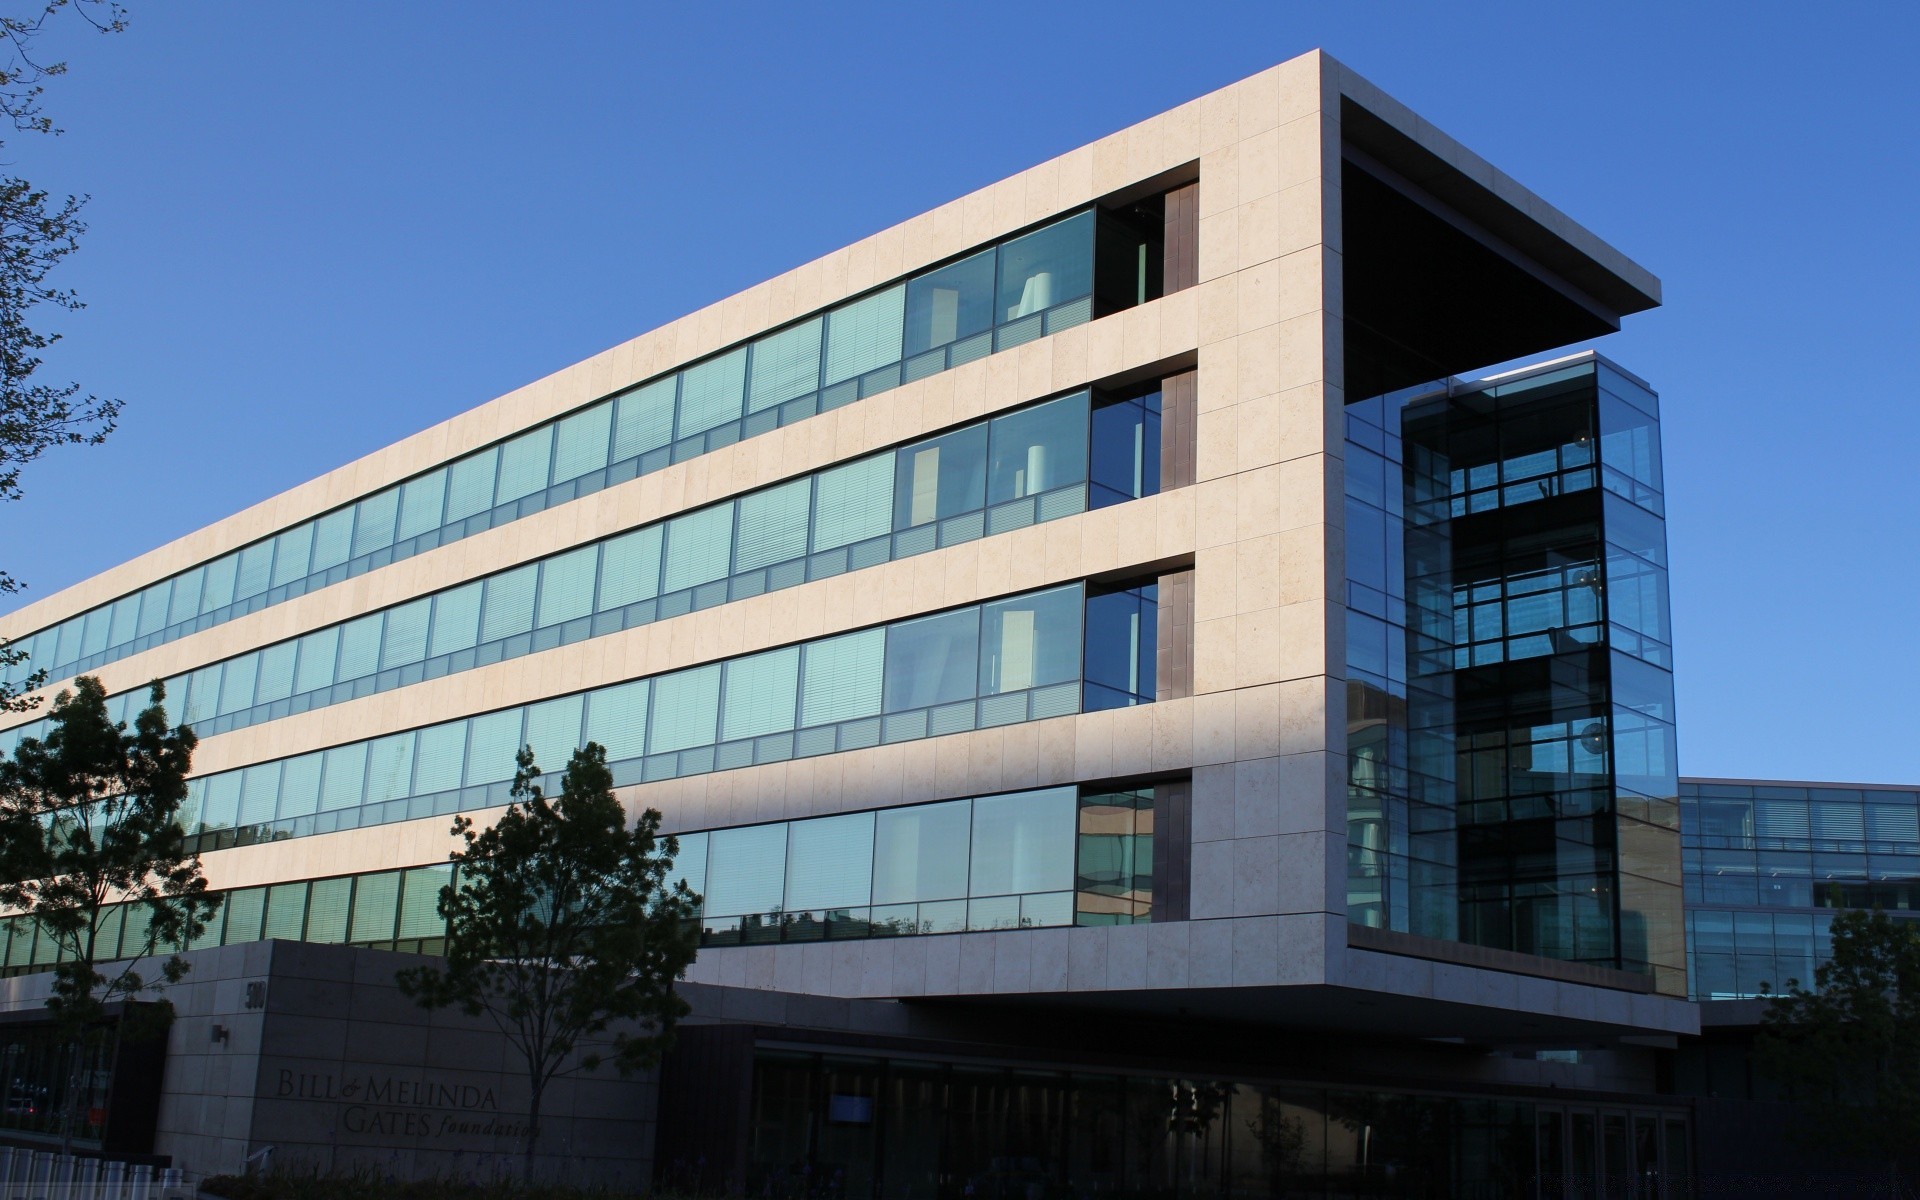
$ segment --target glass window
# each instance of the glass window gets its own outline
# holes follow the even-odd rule
[[[825,384],[829,386],[901,360],[905,288],[897,286],[841,307],[828,314]]]
[[[331,684],[334,680],[340,631],[336,628],[328,628],[305,635],[298,642],[298,656],[294,680],[295,694],[302,694]]]
[[[980,798],[973,801],[970,895],[985,896],[1072,890],[1075,870],[1076,796],[1072,787]]]
[[[113,605],[108,637],[108,644],[116,646],[130,642],[136,635],[138,621],[140,597],[136,595],[118,600]],[[13,670],[24,672],[30,664],[24,664]],[[237,563],[237,559],[228,558],[220,561]],[[229,576],[229,593],[231,586],[231,576]]]
[[[612,539],[604,544],[599,577],[597,610],[603,612],[654,597],[658,591],[663,527],[654,525]]]
[[[967,895],[969,865],[967,849],[971,839],[971,800],[884,810],[877,814],[875,827],[872,902],[877,905],[958,899]]]
[[[541,426],[506,443],[501,447],[499,468],[494,505],[506,504],[548,487],[551,461],[553,426]]]
[[[676,438],[685,438],[737,419],[741,416],[747,363],[747,351],[744,347],[687,368],[682,372]]]
[[[593,607],[599,547],[589,544],[542,563],[536,627],[547,627],[590,614]]]
[[[222,714],[240,711],[252,705],[259,662],[258,654],[246,654],[226,662],[222,679],[217,713]]]
[[[1156,692],[1157,585],[1121,591],[1089,594],[1086,603],[1085,708],[1092,711],[1153,701]]]
[[[556,481],[571,480],[605,467],[608,461],[613,405],[607,400],[561,420],[557,429],[553,474]]]
[[[753,344],[751,374],[747,412],[755,413],[815,391],[819,385],[823,320],[816,318],[793,327],[764,337]]]
[[[206,579],[201,598],[201,612],[210,612],[224,607],[232,602],[236,581],[239,558],[237,554],[229,554],[208,565]],[[132,636],[130,628],[124,638],[117,634],[110,639],[110,644],[119,644]],[[117,617],[120,606],[117,602],[115,608]],[[115,629],[119,629],[119,622],[116,618]]]
[[[485,582],[476,581],[443,593],[434,598],[432,633],[428,649],[429,656],[439,656],[475,646]]]
[[[663,676],[656,680],[648,749],[651,755],[713,744],[714,740],[721,676],[720,664],[713,664]]]
[[[1090,293],[1094,217],[1091,210],[1005,244],[999,249],[999,294],[996,317],[1001,321],[1014,320]]]
[[[376,739],[369,745],[367,781],[362,803],[380,803],[410,795],[416,733],[409,731]]]
[[[894,528],[906,529],[936,520],[984,507],[988,430],[984,423],[899,450],[895,481]]]
[[[991,248],[907,283],[905,353],[909,357],[988,329],[993,325],[993,296],[995,285],[995,253]]]
[[[466,747],[467,723],[456,721],[428,727],[419,731],[417,738],[412,795],[425,795],[457,789],[461,786]]]
[[[623,394],[617,398],[612,460],[617,462],[633,458],[672,442],[677,376],[669,377]]]
[[[304,523],[277,536],[270,585],[277,587],[305,577],[309,572],[314,530],[313,523]],[[217,605],[209,605],[203,596],[201,612],[208,611]]]
[[[359,805],[363,801],[368,744],[361,742],[332,748],[325,752],[322,782],[321,807],[323,811],[332,811]]]
[[[382,670],[422,661],[425,655],[432,602],[431,597],[423,597],[387,611],[380,664]]]
[[[238,818],[238,809],[243,775],[242,771],[231,771],[210,777],[202,809],[201,822],[205,829],[224,830],[233,828]]]
[[[262,932],[263,938],[295,941],[301,940],[305,929],[308,885],[305,881],[275,885],[268,889],[268,901]]]
[[[364,555],[391,545],[398,514],[399,488],[391,488],[357,503],[352,549],[353,556]],[[247,593],[248,565],[243,551],[241,571],[242,586],[239,593],[243,598]]]
[[[535,594],[538,577],[538,564],[529,564],[487,579],[480,628],[480,642],[487,643],[532,629]]]
[[[266,591],[270,583],[271,564],[274,546],[272,540],[245,548],[240,555],[236,581],[235,600],[249,599]]]
[[[322,943],[340,943],[346,940],[353,881],[348,877],[312,881],[310,886],[305,940]]]
[[[298,642],[285,642],[267,648],[260,653],[260,665],[255,704],[265,704],[287,698],[292,693],[295,662],[298,646]]]
[[[817,478],[812,549],[816,553],[890,533],[894,467],[894,455],[885,454],[847,464],[821,473]]]
[[[1094,485],[1089,506],[1095,508],[1157,493],[1160,489],[1161,419],[1159,392],[1136,399],[1094,405],[1091,415],[1091,453],[1090,478]],[[1378,456],[1367,456],[1376,462]]]
[[[447,486],[447,472],[443,469],[408,482],[402,487],[396,536],[396,541],[403,541],[437,528],[442,524]],[[276,564],[276,576],[280,572]]]
[[[801,701],[801,726],[811,727],[877,715],[881,709],[886,630],[875,628],[812,643],[804,647],[804,682]]]
[[[358,876],[355,881],[351,928],[349,942],[387,941],[394,939],[398,908],[401,874],[398,870]]]
[[[438,902],[441,891],[452,882],[453,872],[450,864],[412,869],[404,873],[398,933],[400,939],[433,938],[445,936],[447,923],[438,913]]]
[[[812,479],[802,477],[787,484],[750,494],[739,501],[739,515],[734,569],[736,573],[805,557],[812,495]]]
[[[984,605],[981,611],[982,643],[978,660],[979,694],[990,695],[1061,683],[1080,677],[1081,592],[1076,585]],[[891,671],[892,646],[888,647]]]
[[[582,693],[548,700],[528,707],[525,740],[534,753],[536,763],[543,772],[560,773],[565,771],[574,753],[583,743],[581,736],[585,697]]]
[[[445,518],[447,522],[460,521],[491,508],[496,487],[496,475],[499,457],[497,448],[490,448],[456,461],[450,468]]]
[[[377,672],[378,666],[383,613],[372,613],[341,626],[341,636],[335,676],[336,681],[356,679]]]
[[[787,853],[785,911],[789,912],[867,906],[870,902],[874,840],[874,813],[866,812],[792,822],[789,828]]]
[[[994,419],[991,423],[991,444],[987,504],[996,504],[1084,481],[1086,475],[1088,431],[1087,398],[1083,393]]]
[[[140,605],[135,637],[144,637],[165,627],[167,618],[168,602],[172,584],[172,580],[163,580],[140,593]]]
[[[773,824],[751,827],[714,830],[709,835],[710,847],[705,894],[705,913],[710,916],[729,916],[778,913],[783,904],[787,825]]]
[[[726,577],[728,573],[733,529],[734,505],[726,503],[678,517],[667,523],[665,565],[662,588],[665,593],[670,593]]]
[[[315,522],[315,533],[310,570],[316,572],[330,569],[347,561],[351,553],[351,535],[356,513],[352,506],[325,515]]]
[[[975,694],[980,616],[978,609],[967,609],[894,624],[887,629],[884,700],[886,712],[896,712],[971,698]]]
[[[276,818],[283,819],[313,814],[318,808],[324,753],[315,752],[287,760],[283,768]]]
[[[794,727],[796,690],[800,661],[799,647],[788,647],[731,661],[725,665],[725,696],[721,740],[729,741],[788,730]]]
[[[486,714],[470,719],[467,740],[465,786],[471,786],[512,780],[516,769],[516,756],[522,745],[523,710],[516,708]]]
[[[685,881],[691,891],[698,895],[705,893],[709,839],[707,832],[677,835],[678,852],[665,879],[665,889],[671,891],[678,882]]]
[[[594,693],[589,697],[586,728],[586,741],[598,743],[605,749],[609,763],[640,757],[644,754],[650,681],[643,679]]]

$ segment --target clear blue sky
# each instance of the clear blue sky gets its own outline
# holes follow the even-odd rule
[[[981,185],[1306,50],[1321,45],[1663,277],[1667,305],[1595,345],[1656,384],[1665,405],[1683,770],[1688,773],[1915,782],[1920,421],[1903,361],[1920,333],[1920,103],[1912,58],[1920,28],[1911,6],[1320,4],[210,4],[130,0],[132,28],[111,39],[66,32],[48,49],[73,63],[48,96],[64,138],[9,140],[6,157],[37,183],[92,194],[91,231],[61,279],[90,302],[48,367],[129,402],[122,428],[104,448],[58,453],[26,472],[27,498],[0,511],[0,563],[44,595],[589,354]]]

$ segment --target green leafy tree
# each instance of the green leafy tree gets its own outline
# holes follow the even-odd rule
[[[609,1063],[624,1075],[657,1063],[687,1005],[672,987],[695,957],[697,898],[683,880],[667,886],[678,841],[657,835],[661,814],[649,808],[629,827],[601,746],[592,742],[572,755],[555,800],[544,797],[531,747],[519,751],[512,803],[493,826],[480,831],[469,817],[457,817],[454,828],[465,848],[452,854],[457,879],[440,893],[438,911],[449,923],[445,965],[408,969],[397,976],[401,989],[426,1007],[456,1006],[470,1015],[488,1014],[523,1060],[529,1096],[522,1177],[532,1179],[544,1095],[553,1079]]]
[[[36,307],[43,304],[71,313],[85,307],[73,292],[49,286],[47,277],[56,265],[75,250],[86,227],[79,217],[88,197],[55,198],[14,173],[0,173],[0,502],[21,497],[20,469],[57,445],[99,443],[113,430],[122,402],[83,394],[78,383],[55,384],[35,379],[44,352],[61,338],[30,323]],[[27,15],[0,15],[0,121],[10,122],[16,132],[55,135],[61,132],[41,108],[46,80],[66,74],[66,61],[43,62],[34,47],[51,18],[68,8],[99,33],[116,33],[125,28],[125,11],[113,0],[44,0]],[[21,711],[33,705],[25,695],[46,683],[44,673],[37,673],[19,685],[0,684],[0,711]],[[23,662],[25,653],[0,638],[0,669]],[[0,594],[14,594],[22,585],[5,571],[0,571]]]
[[[1758,1050],[1761,1069],[1789,1087],[1792,1099],[1801,1107],[1810,1133],[1829,1146],[1888,1163],[1890,1178],[1898,1178],[1901,1159],[1911,1159],[1920,1145],[1920,921],[1896,919],[1881,911],[1852,909],[1837,913],[1832,924],[1832,958],[1817,968],[1812,988],[1796,980],[1773,999],[1764,1015]]]
[[[104,1020],[106,1004],[181,978],[188,966],[173,950],[200,934],[218,901],[208,895],[197,856],[189,853],[178,817],[196,739],[190,728],[168,726],[162,684],[154,683],[149,704],[130,728],[109,718],[103,685],[84,675],[54,700],[44,738],[24,738],[0,772],[0,903],[26,915],[59,951],[48,1006],[69,1049],[70,1073],[60,1120],[63,1145],[70,1148],[76,1124],[85,1038]],[[170,1014],[164,1003],[140,1010],[163,1021]]]

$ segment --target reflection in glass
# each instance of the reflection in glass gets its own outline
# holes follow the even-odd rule
[[[928,707],[972,697],[978,668],[979,609],[967,609],[895,624],[887,630],[884,700],[885,711],[891,712]]]
[[[1093,212],[1089,211],[1003,245],[999,253],[999,291],[997,320],[1013,321],[1091,293]]]
[[[909,357],[988,329],[993,325],[993,301],[995,282],[995,252],[991,249],[912,280],[907,288],[905,354]]]

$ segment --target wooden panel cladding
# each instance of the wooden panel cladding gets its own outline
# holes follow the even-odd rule
[[[1193,654],[1193,569],[1189,567],[1161,574],[1158,581],[1158,596],[1156,642],[1156,700],[1163,701],[1192,696]]]
[[[1164,199],[1163,272],[1163,294],[1170,294],[1196,285],[1198,277],[1198,181],[1174,189],[1166,193]]]
[[[1196,474],[1197,371],[1189,370],[1176,375],[1165,377],[1162,382],[1161,466],[1161,491],[1193,485]]]

